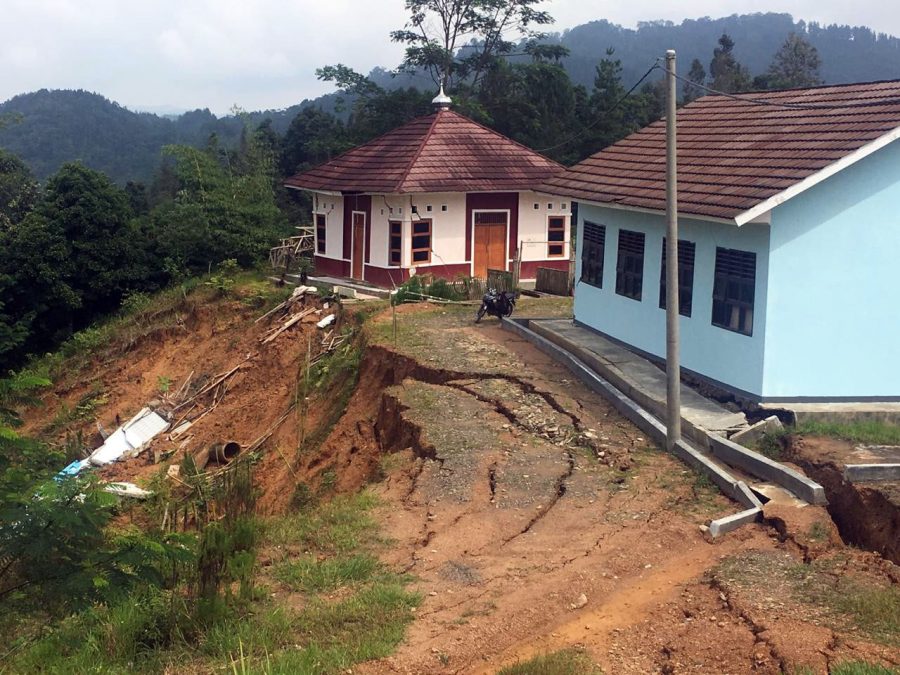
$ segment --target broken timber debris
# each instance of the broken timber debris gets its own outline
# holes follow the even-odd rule
[[[293,326],[306,316],[307,316],[317,311],[317,308],[309,308],[291,316],[288,320],[283,323],[276,329],[263,336],[259,341],[263,344],[267,344],[274,340],[279,335]]]

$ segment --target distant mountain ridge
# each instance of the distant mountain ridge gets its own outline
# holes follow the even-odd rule
[[[874,31],[869,28],[840,25],[823,26],[794,19],[786,13],[757,13],[712,19],[708,17],[686,20],[679,24],[663,21],[642,22],[633,30],[602,20],[590,22],[552,36],[551,41],[561,44],[571,51],[564,65],[574,81],[588,86],[593,82],[594,66],[607,47],[614,49],[614,57],[622,60],[624,84],[637,80],[655,60],[671,48],[677,51],[679,72],[686,75],[694,58],[699,59],[707,71],[716,42],[723,33],[728,33],[735,43],[734,55],[754,75],[764,72],[786,37],[792,32],[800,34],[817,48],[822,61],[821,74],[827,84],[894,79],[900,78],[900,38]]]
[[[817,48],[822,60],[821,74],[827,83],[900,79],[900,39],[864,27],[826,26],[794,20],[789,14],[766,13],[686,20],[678,24],[661,21],[644,22],[632,30],[600,19],[547,37],[549,42],[560,43],[571,51],[563,62],[573,81],[591,87],[596,66],[610,47],[623,66],[622,80],[629,87],[668,47],[678,51],[679,72],[686,74],[693,59],[698,58],[707,70],[718,38],[726,31],[734,40],[736,57],[755,75],[765,71],[778,48],[790,32],[799,32]],[[45,179],[67,161],[78,160],[109,175],[114,181],[150,180],[160,160],[160,148],[169,143],[203,145],[214,133],[224,145],[235,144],[244,122],[235,116],[216,117],[208,109],[191,111],[177,116],[135,112],[96,94],[84,91],[44,90],[17,96],[0,105],[0,114],[21,115],[21,121],[0,129],[0,147],[21,156],[40,179]],[[285,109],[250,113],[253,124],[270,118],[274,130],[282,135],[301,108],[312,105],[334,112],[339,96],[333,93],[310,101],[304,101]],[[428,86],[422,76],[397,75],[377,66],[369,76],[382,87]]]

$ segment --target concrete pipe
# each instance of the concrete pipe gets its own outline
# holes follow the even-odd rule
[[[214,445],[211,454],[211,460],[221,464],[227,464],[238,456],[243,448],[239,443],[232,441],[225,442],[227,443]]]

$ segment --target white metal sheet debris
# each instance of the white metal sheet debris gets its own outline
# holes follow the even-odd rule
[[[169,423],[163,418],[149,408],[143,408],[139,413],[107,438],[103,445],[96,449],[89,457],[90,463],[98,467],[118,460],[127,454],[137,454],[149,441],[169,427]]]
[[[136,498],[137,499],[146,499],[154,494],[135,485],[136,484],[125,482],[109,483],[104,489],[105,492],[111,493],[119,496]]]
[[[324,328],[332,324],[335,320],[335,314],[331,314],[326,317],[317,323],[317,328]]]

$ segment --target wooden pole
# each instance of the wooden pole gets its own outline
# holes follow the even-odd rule
[[[666,53],[666,106],[666,212],[667,226],[666,249],[666,362],[667,384],[667,449],[671,451],[681,438],[680,366],[679,359],[679,298],[678,275],[678,234],[676,112],[676,52],[669,49]]]

